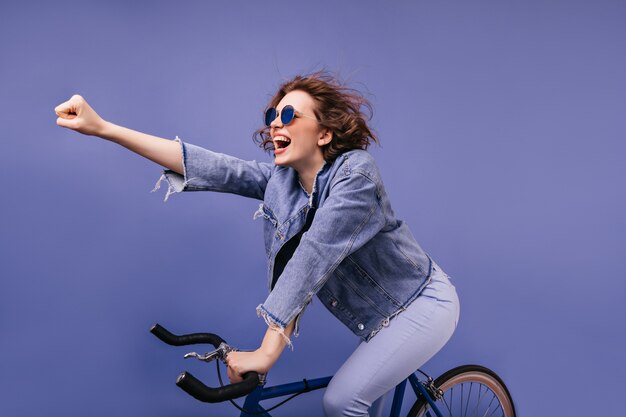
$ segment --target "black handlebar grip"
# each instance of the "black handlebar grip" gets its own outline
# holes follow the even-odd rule
[[[150,331],[152,333],[165,343],[175,346],[180,346],[194,344],[211,344],[217,349],[222,342],[226,342],[219,336],[211,333],[196,333],[181,335],[175,335],[157,323],[158,324],[153,325]]]
[[[243,375],[244,380],[238,383],[227,385],[223,387],[215,388],[208,387],[188,372],[184,372],[177,377],[176,385],[195,398],[200,401],[211,403],[215,403],[233,399],[247,395],[255,389],[259,384],[259,377],[257,372],[252,371]]]

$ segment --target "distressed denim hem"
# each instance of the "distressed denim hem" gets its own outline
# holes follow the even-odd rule
[[[270,329],[275,331],[279,333],[283,338],[287,344],[287,345],[292,351],[294,350],[293,345],[290,338],[285,334],[285,329],[286,325],[282,323],[270,313],[266,310],[261,303],[256,309],[258,317],[262,317]]]
[[[155,192],[160,189],[161,181],[166,180],[168,184],[168,188],[163,202],[167,202],[170,195],[184,191],[188,183],[195,178],[187,179],[186,154],[185,148],[181,139],[177,135],[174,140],[180,144],[182,157],[183,175],[181,175],[171,170],[164,170],[151,192]]]

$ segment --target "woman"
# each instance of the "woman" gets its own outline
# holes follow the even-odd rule
[[[365,150],[376,137],[368,127],[362,109],[371,105],[359,93],[343,86],[329,74],[319,72],[304,76],[297,76],[283,84],[271,101],[266,114],[266,125],[254,135],[265,149],[274,151],[274,164],[245,161],[175,140],[162,139],[118,126],[101,119],[79,95],[56,107],[58,125],[113,141],[167,168],[162,177],[169,185],[166,200],[172,192],[205,190],[234,193],[262,200],[255,217],[264,218],[265,246],[268,258],[268,297],[256,310],[265,319],[268,329],[259,348],[251,352],[232,352],[227,359],[230,382],[239,382],[242,374],[252,370],[267,374],[298,330],[299,318],[314,295],[362,341],[356,350],[333,377],[323,398],[326,416],[367,415],[371,404],[432,357],[450,338],[458,322],[459,305],[455,290],[448,277],[416,242],[406,224],[395,218],[374,160]]]

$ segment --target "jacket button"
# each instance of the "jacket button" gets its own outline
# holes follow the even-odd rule
[[[359,323],[357,327],[358,327],[359,330],[364,330],[365,326],[361,323]]]
[[[333,299],[331,302],[331,306],[334,307],[336,307],[338,303],[337,300]]]

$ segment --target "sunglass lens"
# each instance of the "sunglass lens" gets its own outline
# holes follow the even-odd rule
[[[287,125],[293,121],[295,114],[295,109],[290,105],[284,106],[281,112],[281,121],[283,125]]]
[[[272,108],[267,109],[265,113],[265,122],[266,126],[270,126],[271,123],[275,120],[277,113],[276,114],[276,110],[273,106]]]

